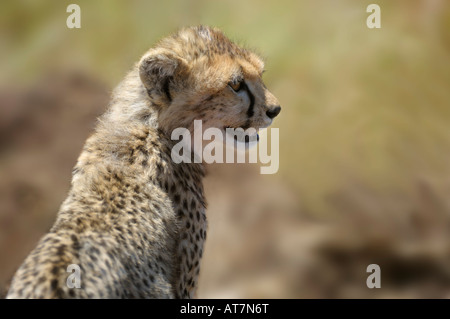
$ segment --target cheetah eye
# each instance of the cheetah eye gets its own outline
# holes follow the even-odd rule
[[[228,84],[235,92],[239,92],[242,89],[243,85],[242,86],[243,82],[244,81],[241,81],[237,82],[229,82]]]

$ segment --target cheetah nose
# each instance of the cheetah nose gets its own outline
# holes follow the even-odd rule
[[[266,115],[271,119],[275,118],[280,112],[281,111],[281,107],[279,106],[275,106],[277,107],[274,107],[266,111]]]

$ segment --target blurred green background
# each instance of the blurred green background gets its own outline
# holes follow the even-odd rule
[[[200,282],[199,297],[347,298],[374,297],[450,297],[450,98],[450,3],[444,0],[418,1],[352,1],[348,0],[292,1],[181,1],[75,1],[81,8],[81,29],[68,29],[66,8],[72,1],[1,1],[0,8],[0,183],[0,289],[5,290],[10,276],[41,235],[49,228],[69,186],[71,169],[85,139],[95,124],[95,119],[106,107],[108,93],[147,49],[159,39],[183,26],[203,24],[219,27],[232,39],[256,50],[266,58],[265,82],[280,101],[283,110],[272,126],[280,128],[280,171],[272,176],[260,175],[254,165],[214,165],[206,183],[209,206],[210,227]],[[380,264],[382,272],[382,288],[370,290],[365,283],[367,264]],[[381,29],[368,29],[366,8],[371,2],[381,6]]]

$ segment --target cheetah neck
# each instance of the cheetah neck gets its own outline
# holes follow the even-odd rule
[[[154,198],[172,208],[163,212],[163,219],[174,224],[165,227],[176,230],[172,242],[166,244],[173,257],[173,271],[167,275],[173,286],[174,296],[181,298],[191,298],[195,294],[206,233],[207,223],[205,212],[206,206],[203,189],[204,165],[200,163],[173,163],[171,156],[171,150],[174,143],[165,132],[158,128],[157,110],[142,107],[148,102],[141,101],[143,92],[137,91],[127,103],[134,104],[134,108],[128,107],[117,92],[108,112],[101,119],[95,133],[88,139],[74,171],[72,183],[72,193],[79,193],[87,189],[98,190],[97,184],[106,179],[113,180],[116,175],[121,186],[114,184],[106,188],[100,196],[111,196],[112,190],[127,185],[132,185],[137,192],[136,198],[145,197]],[[125,114],[116,113],[121,102]],[[69,210],[70,203],[74,199],[68,199],[65,204],[65,210]],[[142,212],[142,214],[151,214],[151,212]],[[152,205],[150,199],[148,205]],[[127,209],[126,204],[123,209]]]

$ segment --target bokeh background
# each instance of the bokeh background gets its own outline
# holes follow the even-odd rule
[[[183,26],[202,24],[218,26],[231,38],[262,53],[266,58],[265,82],[284,107],[272,126],[280,129],[280,169],[276,175],[260,175],[258,164],[210,165],[206,186],[208,201],[209,230],[197,296],[205,298],[433,298],[450,297],[450,2],[443,0],[354,1],[350,0],[196,1],[0,1],[0,295],[4,295],[13,273],[38,240],[50,227],[69,188],[71,172],[85,139],[95,126],[96,119],[106,108],[110,91],[147,49],[159,39]],[[81,6],[81,29],[68,29],[66,7],[72,2]],[[368,29],[366,8],[372,2],[381,6],[381,29]],[[381,266],[381,289],[368,289],[366,266],[373,263]]]

